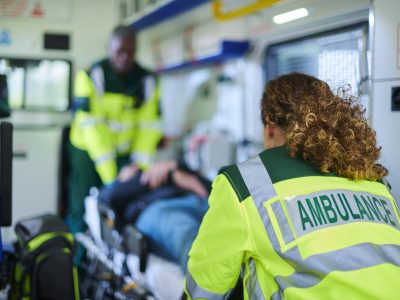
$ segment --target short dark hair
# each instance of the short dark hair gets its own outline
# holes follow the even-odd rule
[[[122,25],[117,25],[112,32],[111,38],[115,37],[124,38],[130,38],[135,39],[136,37],[136,31],[132,26]]]

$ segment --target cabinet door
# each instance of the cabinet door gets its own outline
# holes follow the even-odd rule
[[[45,213],[57,213],[58,172],[61,137],[61,129],[54,127],[42,127],[31,129],[24,129],[14,128],[13,139],[13,160],[12,205],[12,219],[13,223],[12,227],[2,229],[3,242],[7,244],[15,239],[14,228],[15,223],[20,219]]]

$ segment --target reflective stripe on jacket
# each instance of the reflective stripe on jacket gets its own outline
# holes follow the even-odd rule
[[[203,220],[197,237],[189,254],[188,273],[186,280],[186,290],[190,299],[223,299],[236,282],[241,273],[244,283],[244,299],[344,299],[398,299],[400,294],[398,279],[400,275],[400,230],[399,213],[394,199],[384,184],[378,182],[352,181],[331,175],[321,175],[302,160],[289,158],[285,146],[264,151],[258,156],[243,163],[223,169],[214,182],[209,201],[209,209]]]
[[[147,94],[147,98],[141,101],[130,95],[109,91],[105,87],[105,77],[101,66],[95,66],[89,74],[84,71],[77,72],[75,84],[75,95],[80,104],[84,103],[76,112],[71,127],[71,143],[78,148],[87,151],[94,163],[103,183],[109,183],[115,179],[118,171],[116,158],[120,156],[130,156],[136,158],[136,162],[141,168],[145,168],[149,165],[154,154],[158,143],[161,137],[161,129],[159,117],[159,101],[160,97],[158,79],[152,76],[142,77],[143,82],[136,85],[144,84],[148,81],[154,81],[151,91]]]

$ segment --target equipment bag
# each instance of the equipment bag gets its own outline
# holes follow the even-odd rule
[[[15,227],[15,231],[18,239],[15,245],[16,261],[13,272],[13,280],[8,299],[13,300],[80,300],[77,271],[73,264],[73,251],[74,243],[72,234],[68,232],[66,225],[58,216],[47,214],[18,222]]]

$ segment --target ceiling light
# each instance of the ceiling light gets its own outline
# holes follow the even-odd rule
[[[281,14],[274,16],[273,19],[274,23],[279,24],[287,23],[288,22],[298,19],[308,16],[308,10],[305,8],[301,8],[299,9],[298,9]]]

